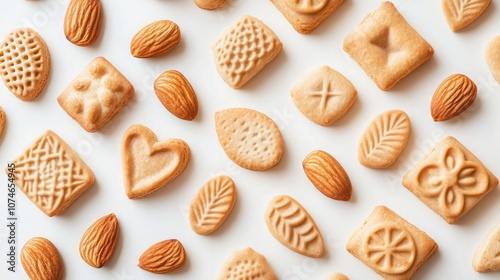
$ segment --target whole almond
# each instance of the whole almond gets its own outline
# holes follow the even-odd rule
[[[100,32],[102,17],[102,8],[100,0],[71,0],[67,8],[64,20],[64,32],[67,39],[74,44],[80,46],[87,46],[93,43],[97,38]]]
[[[196,95],[189,81],[179,71],[171,70],[163,73],[154,81],[154,89],[158,98],[165,108],[178,118],[185,120],[192,120],[196,117],[198,110],[198,104]]]
[[[331,155],[321,150],[317,150],[308,154],[303,161],[303,168],[306,175],[315,187],[326,196],[336,200],[348,201],[350,199],[352,192],[352,186],[349,177],[339,162]]]
[[[473,81],[465,75],[459,74],[454,74],[445,79],[439,86],[432,97],[431,104],[431,114],[435,122],[436,121],[445,121],[457,116],[466,110],[475,100],[477,93],[477,87]]]
[[[150,247],[140,256],[138,265],[140,268],[153,273],[160,274],[164,274],[169,273],[183,266],[186,260],[186,256],[184,248],[181,242],[175,239],[171,239],[169,240],[165,240],[155,244]]]
[[[214,10],[222,7],[226,4],[228,0],[194,0],[195,3],[199,8],[207,10]]]
[[[102,217],[96,221],[86,230],[81,239],[79,249],[81,258],[88,264],[96,268],[100,268],[106,264],[112,255],[119,235],[119,225],[115,214],[111,213],[109,215]]]
[[[135,35],[131,41],[130,49],[132,56],[139,58],[147,58],[161,55],[173,49],[179,42],[181,37],[179,25],[169,20],[161,20],[152,23],[144,27]]]
[[[21,256],[20,256],[22,265],[26,273],[31,280],[59,280],[63,278],[64,272],[64,268],[61,256],[59,252],[52,242],[45,238],[41,237],[34,237],[27,241],[21,251]]]

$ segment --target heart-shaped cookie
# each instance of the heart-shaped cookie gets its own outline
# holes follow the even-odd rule
[[[187,143],[179,139],[169,139],[163,142],[158,142],[157,137],[150,129],[142,125],[135,124],[127,129],[122,139],[121,152],[125,191],[127,195],[130,199],[135,199],[143,197],[159,189],[182,173],[186,167],[190,159],[190,149]]]

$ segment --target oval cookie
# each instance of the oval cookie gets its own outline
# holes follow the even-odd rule
[[[410,132],[410,120],[406,113],[400,110],[391,110],[382,113],[373,119],[361,137],[358,148],[358,159],[361,164],[370,168],[385,168],[393,164],[404,148],[408,140]]]
[[[490,70],[492,74],[496,81],[500,84],[500,36],[493,38],[487,45],[485,54],[487,63]]]
[[[236,200],[236,187],[234,182],[229,176],[218,176],[208,181],[197,193],[190,204],[189,211],[189,221],[194,232],[203,235],[209,234],[222,225],[231,212]]]
[[[21,28],[10,33],[0,48],[0,69],[2,78],[7,88],[18,98],[24,101],[30,101],[37,97],[42,92],[46,85],[50,71],[50,55],[47,47],[44,41],[37,32],[30,28]]]
[[[283,151],[283,142],[281,134],[275,122],[270,118],[264,114],[254,110],[245,108],[231,108],[216,112],[215,116],[216,130],[220,144],[227,155],[233,162],[244,168],[257,171],[267,170],[274,166],[280,161]]]

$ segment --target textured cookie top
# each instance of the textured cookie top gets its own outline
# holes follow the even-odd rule
[[[500,223],[497,223],[489,232],[485,237],[477,249],[472,262],[473,269],[479,272],[500,271]]]
[[[267,262],[266,258],[251,248],[245,248],[245,249],[234,252],[231,256],[222,266],[216,280],[245,280],[249,279],[262,280],[277,280],[276,276]]]
[[[452,31],[457,31],[465,27],[475,21],[484,11],[488,6],[492,0],[442,0],[442,8],[449,26]]]

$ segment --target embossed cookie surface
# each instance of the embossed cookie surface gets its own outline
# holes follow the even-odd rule
[[[190,149],[187,143],[179,139],[170,139],[163,142],[158,142],[156,136],[151,130],[144,126],[136,124],[131,126],[126,130],[122,139],[121,150],[122,165],[125,191],[127,195],[130,199],[136,199],[147,195],[159,189],[182,173],[189,162],[191,157]]]
[[[452,31],[457,31],[465,27],[475,21],[484,11],[488,6],[491,0],[442,0],[442,8],[445,15],[447,21]]]
[[[403,177],[403,185],[420,199],[424,203],[442,217],[446,221],[451,224],[455,223],[470,210],[487,194],[498,185],[498,179],[482,164],[480,160],[457,140],[449,135],[443,139],[411,170]]]
[[[493,227],[483,240],[476,251],[472,263],[474,270],[481,272],[500,271],[500,222],[494,227]]]
[[[225,82],[235,89],[239,88],[249,81],[254,76],[280,52],[282,48],[282,43],[272,30],[261,21],[251,16],[244,16],[225,29],[220,37],[212,47],[217,70]]]
[[[357,92],[351,82],[341,74],[327,66],[322,66],[310,72],[301,79],[294,87],[291,92],[292,99],[297,107],[307,118],[316,123],[322,125],[330,125],[345,115],[354,103],[357,96]]]
[[[402,79],[408,75],[433,56],[434,50],[406,21],[391,2],[383,2],[378,8],[367,16],[355,30],[346,36],[343,43],[343,48],[359,65],[381,90],[387,90],[391,88]]]
[[[251,109],[243,108],[231,108],[216,112],[215,117],[216,130],[219,141],[227,156],[234,162],[242,167],[252,170],[260,171],[269,169],[274,166],[280,161],[283,151],[283,142],[281,134],[277,126],[272,119],[262,113]]]
[[[14,160],[16,184],[21,191],[42,211],[49,216],[53,216],[62,213],[94,183],[95,177],[90,169],[69,146],[56,134],[49,130],[31,144],[19,157]]]
[[[438,247],[434,240],[425,233],[393,212],[385,206],[377,206],[370,215],[349,239],[346,246],[347,251],[360,260],[385,279],[391,280],[400,279],[410,279],[415,272],[431,257]]]
[[[271,200],[266,209],[265,216],[265,221],[270,232],[278,241],[288,248],[300,254],[311,257],[317,258],[322,256],[324,252],[324,244],[322,236],[315,222],[309,214],[296,200],[289,196],[285,195],[280,195]]]
[[[242,250],[236,251],[231,255],[229,259],[225,261],[221,268],[219,273],[216,278],[216,280],[244,280],[248,279],[263,280],[276,280],[277,278],[267,261],[265,257],[261,254],[248,247]]]
[[[46,86],[50,71],[50,55],[47,47],[44,41],[37,32],[30,28],[21,28],[10,33],[0,48],[0,72],[3,80],[7,88],[18,98],[24,101],[30,101],[37,97],[43,90]]]
[[[134,89],[130,82],[108,61],[102,57],[97,57],[89,63],[85,69],[76,77],[57,99],[58,102],[68,115],[78,122],[84,129],[90,132],[94,132],[98,130],[114,117],[123,106],[130,100],[134,93]]]
[[[485,53],[486,61],[491,72],[496,81],[500,84],[500,36],[497,36],[490,41],[487,46],[486,49]]]

